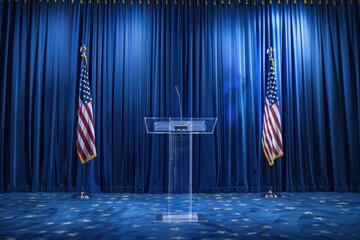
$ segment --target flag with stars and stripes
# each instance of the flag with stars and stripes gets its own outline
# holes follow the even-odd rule
[[[82,54],[81,69],[79,88],[78,118],[77,133],[76,139],[78,156],[83,164],[89,161],[96,156],[95,134],[94,129],[94,124],[92,106],[92,102],[90,86],[88,76],[86,56]]]
[[[268,74],[267,80],[266,95],[266,99],[263,116],[263,122],[262,143],[263,149],[266,157],[271,167],[274,163],[274,160],[282,156],[283,156],[282,128],[281,125],[280,109],[277,90],[275,73],[274,68],[274,60],[272,57],[273,48],[270,48],[270,54],[269,58],[270,62],[270,68]]]

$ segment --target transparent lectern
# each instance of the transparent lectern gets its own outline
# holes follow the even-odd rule
[[[205,215],[201,213],[194,213],[192,209],[192,185],[193,137],[194,134],[213,134],[217,122],[217,118],[167,118],[145,117],[144,119],[147,133],[152,134],[169,134],[169,139],[168,188],[168,212],[156,214],[155,218],[155,222],[207,222]],[[176,194],[187,194],[188,203],[185,208],[183,206],[179,207],[175,198]],[[180,205],[184,205],[182,201]]]

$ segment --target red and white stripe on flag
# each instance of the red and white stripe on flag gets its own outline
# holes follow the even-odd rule
[[[265,110],[263,116],[263,128],[262,139],[263,149],[270,166],[274,165],[274,160],[284,155],[283,154],[282,131],[280,113],[279,109],[280,109],[278,100],[275,104],[270,105],[267,97],[266,99]]]
[[[83,164],[87,162],[96,156],[96,152],[95,139],[93,119],[92,104],[92,100],[85,104],[82,101],[80,97],[79,100],[78,118],[77,135],[77,151],[80,159]]]

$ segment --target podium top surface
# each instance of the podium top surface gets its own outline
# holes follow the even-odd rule
[[[145,117],[144,119],[147,133],[152,134],[213,134],[216,124],[218,118],[181,118],[177,117],[173,118],[169,117],[170,118],[162,117]]]

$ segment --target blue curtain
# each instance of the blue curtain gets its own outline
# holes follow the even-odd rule
[[[166,191],[167,157],[167,136],[146,134],[144,117],[163,117],[180,116],[175,86],[179,86],[182,96],[184,117],[218,117],[214,135],[194,136],[193,192],[252,192],[267,191],[271,185],[278,191],[360,191],[360,6],[356,3],[344,3],[337,6],[322,4],[239,5],[235,3],[214,6],[213,2],[188,5],[170,3],[134,4],[110,1],[106,4],[70,2],[0,1],[0,192],[27,191],[78,191],[84,183],[88,192],[141,192],[160,193]],[[98,156],[85,165],[81,164],[77,156],[75,138],[78,84],[80,64],[80,47],[82,43],[88,45],[89,73],[93,100],[96,143]],[[284,155],[270,168],[263,153],[261,143],[263,110],[265,98],[265,85],[268,68],[266,48],[275,47],[275,68],[277,79],[283,131]]]

